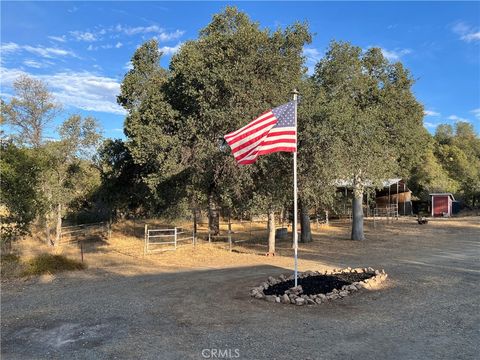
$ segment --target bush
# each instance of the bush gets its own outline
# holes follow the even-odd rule
[[[20,259],[20,258],[17,254],[11,253],[0,256],[2,257],[1,258],[1,263],[3,267],[4,264],[11,263],[18,263]]]
[[[61,255],[42,254],[37,256],[28,262],[25,269],[22,274],[24,276],[35,275],[39,275],[48,273],[52,274],[64,271],[72,271],[85,269],[85,265],[82,263],[75,260],[69,259]]]
[[[18,276],[22,269],[22,265],[20,262],[20,258],[18,255],[11,253],[7,254],[2,254],[0,258],[1,276],[3,278],[10,278]]]

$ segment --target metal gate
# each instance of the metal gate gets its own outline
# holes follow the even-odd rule
[[[180,227],[176,227],[169,229],[149,229],[147,223],[145,226],[145,237],[144,254],[148,254],[156,252],[176,250],[179,245],[191,243],[194,246],[196,242],[195,232]]]

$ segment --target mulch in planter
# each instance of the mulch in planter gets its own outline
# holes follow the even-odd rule
[[[361,273],[343,273],[339,274],[323,275],[310,276],[302,278],[298,278],[298,285],[302,285],[303,293],[304,295],[325,294],[330,292],[334,289],[340,290],[345,285],[349,285],[355,282],[359,282],[372,277],[375,274]],[[294,287],[294,280],[289,280],[269,287],[263,291],[265,295],[273,295],[280,296],[284,294],[286,290]]]

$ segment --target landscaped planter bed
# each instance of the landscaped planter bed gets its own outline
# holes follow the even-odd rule
[[[294,288],[294,279],[293,275],[287,276],[281,275],[277,278],[269,277],[267,281],[256,287],[251,290],[251,296],[259,299],[263,299],[269,302],[302,305],[309,305],[320,304],[327,301],[342,298],[352,293],[360,290],[364,288],[371,288],[375,286],[386,279],[387,275],[384,270],[380,271],[372,268],[357,268],[355,269],[347,268],[341,270],[323,273],[310,271],[299,273],[298,280],[298,286]]]

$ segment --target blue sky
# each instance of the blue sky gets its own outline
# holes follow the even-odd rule
[[[208,24],[213,14],[219,12],[227,5],[236,5],[263,27],[272,28],[283,27],[296,21],[307,21],[314,35],[313,43],[304,48],[308,68],[312,69],[315,62],[321,58],[331,40],[344,40],[366,49],[372,46],[381,47],[385,55],[392,61],[402,61],[417,80],[413,90],[426,109],[424,124],[432,132],[439,123],[454,123],[459,120],[470,121],[480,132],[480,2],[227,2],[11,2],[1,1],[1,97],[6,100],[12,95],[11,84],[20,74],[25,73],[45,81],[58,100],[64,104],[64,112],[57,122],[74,113],[94,116],[102,123],[106,137],[122,137],[124,111],[115,103],[120,83],[128,68],[129,59],[140,44],[153,37],[157,38],[164,53],[162,65],[167,67],[171,56],[187,40],[196,38],[200,29]],[[48,131],[53,134],[53,127]]]

